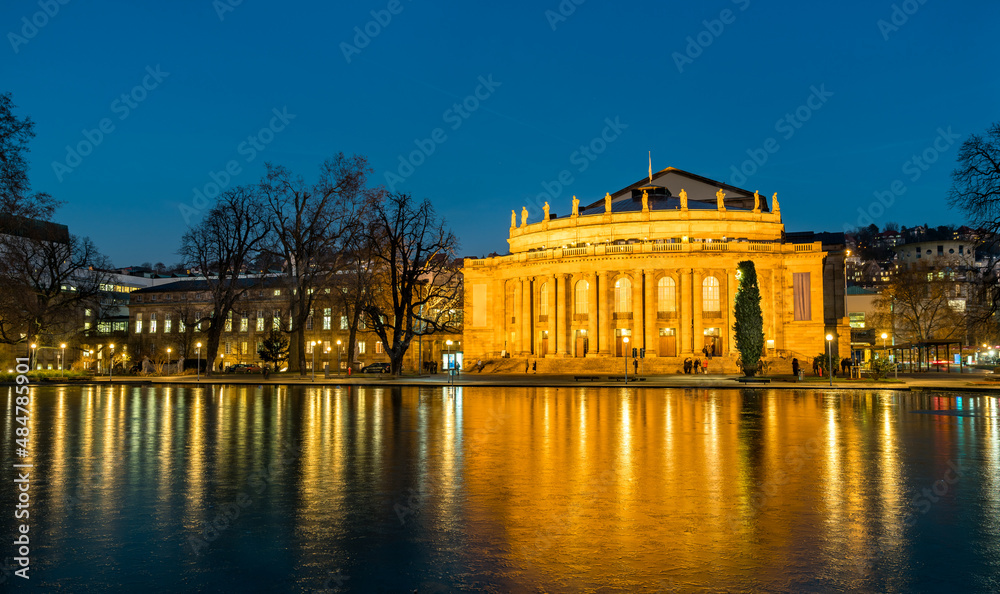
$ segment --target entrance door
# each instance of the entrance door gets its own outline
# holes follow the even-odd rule
[[[588,338],[585,332],[578,331],[576,335],[576,345],[575,356],[580,358],[585,357],[589,349],[589,345]]]
[[[722,356],[722,346],[720,333],[718,328],[710,328],[705,331],[704,340],[704,347],[710,356]]]
[[[615,344],[615,357],[629,357],[631,353],[631,348],[637,346],[632,342],[630,329],[616,329]],[[626,346],[624,340],[625,337],[629,337],[629,341]]]
[[[676,356],[676,340],[675,329],[671,328],[661,328],[659,332],[659,342],[657,355],[660,357],[672,357]]]
[[[539,341],[538,354],[539,357],[545,357],[548,351],[548,331],[542,331],[541,336]]]

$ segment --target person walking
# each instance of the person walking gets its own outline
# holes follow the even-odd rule
[[[794,376],[797,377],[799,376],[800,368],[799,362],[797,358],[793,358],[791,363],[792,367],[792,371]]]
[[[690,357],[686,357],[683,362],[683,374],[691,374],[692,370],[692,361]]]
[[[711,358],[710,356],[709,358],[703,361],[702,362],[702,373],[707,375],[709,366],[709,361]]]
[[[637,378],[638,375],[638,368],[639,364],[637,358],[634,358],[633,361],[634,373]]]
[[[693,365],[693,369],[695,374],[697,374],[701,373],[701,362],[700,358],[695,358]]]

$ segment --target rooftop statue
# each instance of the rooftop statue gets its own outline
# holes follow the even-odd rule
[[[550,212],[550,207],[548,202],[546,201],[544,204],[543,208],[544,214],[544,220],[548,221],[550,217],[549,210]]]
[[[515,228],[516,226],[516,214],[515,210],[511,210],[511,228]]]
[[[773,195],[772,200],[772,212],[777,213],[779,213],[780,209],[779,204],[777,199],[777,195],[776,191]]]
[[[755,213],[759,213],[760,211],[760,198],[759,194],[756,190],[754,193],[754,205],[753,212]]]
[[[605,200],[605,212],[610,214],[611,210],[611,198],[610,193],[606,193]]]
[[[573,196],[572,207],[572,216],[576,218],[579,214],[579,201],[575,195]]]
[[[717,207],[719,211],[726,211],[726,208],[724,204],[724,199],[726,195],[721,188],[716,192],[717,202]]]
[[[687,202],[688,200],[688,196],[685,190],[682,188],[679,194],[681,210],[687,210],[688,206]]]
[[[649,206],[648,202],[649,198],[648,192],[647,190],[643,190],[642,199],[642,209],[643,211],[647,211],[649,210]]]
[[[522,207],[521,220],[521,225],[522,227],[526,226],[528,218],[528,211],[526,207]]]

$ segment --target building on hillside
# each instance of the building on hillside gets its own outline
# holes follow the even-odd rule
[[[508,255],[465,260],[465,357],[493,361],[500,370],[505,358],[532,359],[546,371],[596,370],[615,372],[624,368],[620,357],[630,356],[633,348],[642,350],[647,372],[679,372],[684,359],[712,355],[711,371],[737,371],[732,329],[737,266],[742,259],[755,262],[761,292],[767,357],[784,366],[794,357],[804,363],[827,349],[826,334],[834,335],[833,351],[849,353],[850,334],[843,303],[845,250],[843,234],[799,236],[800,244],[787,240],[777,200],[670,167],[585,207],[574,198],[571,214],[555,217],[545,205],[543,220],[529,222],[527,208],[521,210],[520,223],[512,211]]]

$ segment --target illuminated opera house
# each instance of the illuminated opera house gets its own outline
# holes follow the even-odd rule
[[[574,196],[570,213],[556,216],[546,203],[542,220],[530,221],[528,211],[512,212],[508,255],[464,260],[465,307],[464,349],[466,362],[482,360],[503,368],[506,359],[535,361],[539,372],[621,371],[633,348],[645,355],[642,361],[644,371],[674,373],[686,357],[711,358],[709,372],[736,372],[736,356],[733,338],[733,307],[738,262],[749,259],[755,263],[761,292],[767,360],[783,366],[796,357],[808,369],[814,356],[826,351],[829,333],[834,353],[849,353],[850,335],[844,311],[845,281],[843,239],[836,234],[785,233],[778,200],[669,167],[589,205],[583,206]]]

